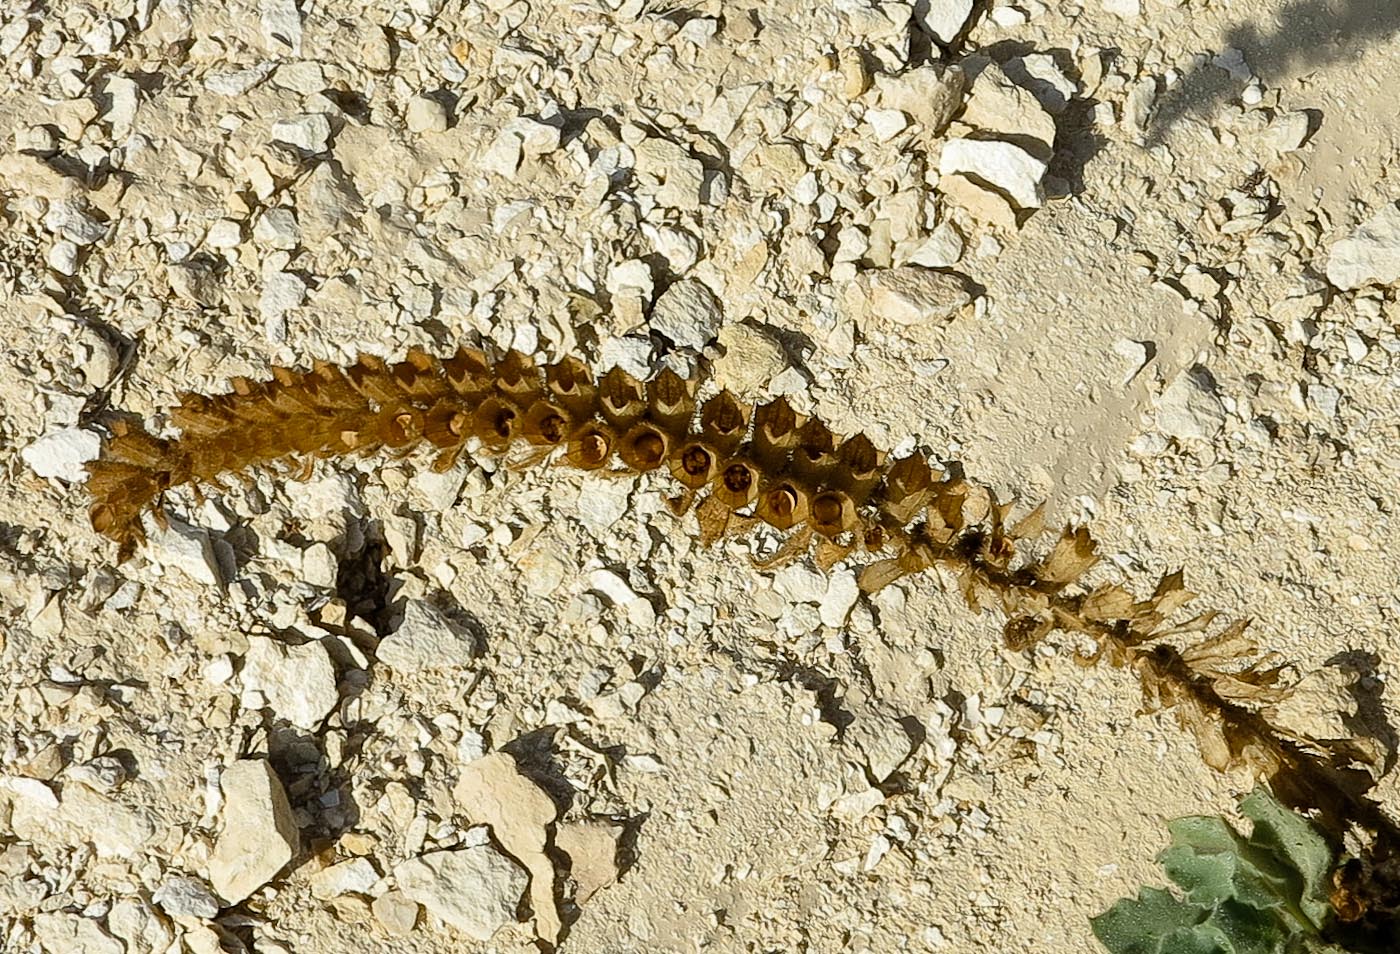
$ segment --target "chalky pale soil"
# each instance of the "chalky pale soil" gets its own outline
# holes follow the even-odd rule
[[[1093,951],[1087,919],[1155,874],[1166,817],[1229,809],[1250,779],[1214,775],[1170,716],[1143,716],[1131,673],[1075,666],[1068,638],[1024,657],[1002,649],[999,616],[971,614],[932,572],[859,596],[854,565],[751,567],[781,541],[765,532],[698,546],[695,517],[671,518],[665,484],[468,460],[438,476],[425,456],[320,462],[306,482],[275,473],[166,500],[169,523],[126,563],[88,525],[82,477],[108,409],[129,409],[158,430],[180,391],[223,391],[235,374],[474,341],[646,375],[668,365],[759,400],[776,395],[886,449],[962,459],[969,475],[1096,529],[1109,558],[1095,573],[1145,590],[1170,569],[1309,673],[1290,717],[1313,733],[1388,739],[1397,710],[1385,680],[1400,659],[1395,546],[1400,466],[1400,111],[1400,8],[1388,0],[1032,0],[802,3],[402,2],[131,0],[91,3],[7,1],[0,16],[0,464],[0,950],[60,954],[422,952],[598,952]],[[1400,784],[1385,778],[1378,797],[1400,811]]]

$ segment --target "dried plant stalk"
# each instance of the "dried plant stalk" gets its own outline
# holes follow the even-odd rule
[[[1012,649],[1026,650],[1055,630],[1085,635],[1096,647],[1086,664],[1100,659],[1132,670],[1141,682],[1147,711],[1170,709],[1198,741],[1205,761],[1216,770],[1247,769],[1270,780],[1277,796],[1294,807],[1316,811],[1336,833],[1355,822],[1378,835],[1377,850],[1400,855],[1397,828],[1365,794],[1368,785],[1352,768],[1365,747],[1355,739],[1328,743],[1289,735],[1268,721],[1267,709],[1287,694],[1282,667],[1261,663],[1241,621],[1203,637],[1217,615],[1208,611],[1175,626],[1169,620],[1194,599],[1179,573],[1167,575],[1144,600],[1111,583],[1088,589],[1079,582],[1097,561],[1097,545],[1085,528],[1065,529],[1041,559],[1026,559],[1020,546],[1045,532],[1041,508],[1008,523],[1013,505],[960,477],[940,474],[920,455],[890,461],[862,434],[841,440],[817,419],[802,420],[783,399],[753,409],[724,391],[705,402],[695,420],[695,384],[666,371],[645,385],[616,368],[595,383],[582,362],[570,357],[542,369],[514,351],[493,362],[482,351],[464,348],[444,360],[415,349],[397,364],[366,355],[345,369],[319,362],[309,372],[277,367],[266,383],[234,378],[230,394],[184,396],[170,415],[181,436],[163,440],[128,422],[115,422],[101,458],[89,464],[92,525],[117,543],[119,560],[127,558],[144,539],[141,516],[175,485],[216,483],[219,476],[291,458],[307,460],[386,451],[400,455],[426,443],[440,451],[433,468],[449,469],[473,438],[486,452],[503,453],[516,443],[563,449],[562,462],[585,470],[665,471],[692,493],[706,494],[698,512],[703,539],[712,540],[753,515],[804,544],[814,533],[827,541],[827,560],[862,551],[876,558],[862,572],[861,587],[870,593],[904,576],[938,566],[952,573],[969,607],[996,606],[1006,615],[1005,640]]]

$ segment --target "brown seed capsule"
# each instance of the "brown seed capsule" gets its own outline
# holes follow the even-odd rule
[[[797,417],[785,398],[780,397],[775,400],[757,408],[754,413],[754,433],[753,437],[754,455],[760,462],[775,468],[784,462],[796,440]]]
[[[721,453],[730,453],[741,441],[747,429],[748,420],[745,408],[738,403],[730,392],[725,389],[705,403],[701,416],[701,430],[706,442]]]
[[[916,455],[898,460],[887,474],[882,492],[884,503],[883,509],[899,523],[906,523],[914,517],[929,499],[932,485],[932,472],[926,460],[922,456]]]
[[[460,410],[460,403],[454,400],[440,400],[426,413],[423,428],[423,436],[436,447],[443,448],[458,446],[465,442],[470,424],[470,418]]]
[[[319,359],[313,362],[313,371],[303,378],[303,387],[318,407],[338,411],[358,401],[358,396],[340,367]]]
[[[829,429],[819,420],[814,418],[804,423],[797,431],[795,438],[795,445],[792,461],[793,472],[811,479],[818,479],[829,473],[836,466],[835,440]]]
[[[506,449],[519,430],[521,412],[513,405],[496,397],[489,397],[479,405],[473,416],[472,431],[488,448],[499,451]]]
[[[824,490],[813,497],[811,504],[811,522],[813,529],[829,539],[834,539],[837,535],[852,529],[857,521],[854,503],[846,493],[836,490]]]
[[[686,381],[670,368],[666,368],[646,386],[649,405],[648,417],[673,436],[680,436],[690,424],[694,409],[694,401]]]
[[[398,408],[381,415],[378,431],[379,439],[388,448],[403,448],[415,441],[421,435],[422,419],[421,413],[411,409]]]
[[[494,366],[496,389],[521,407],[527,406],[542,389],[540,374],[530,357],[512,348]]]
[[[526,413],[521,433],[527,441],[536,446],[557,446],[565,440],[570,430],[570,424],[567,411],[547,401],[537,400],[530,407]]]
[[[596,388],[585,364],[577,358],[569,356],[556,363],[546,367],[545,372],[548,391],[555,401],[579,418],[587,417],[592,414],[596,397]]]
[[[714,476],[717,460],[713,451],[701,443],[693,441],[679,447],[671,456],[670,469],[673,476],[684,485],[693,490],[698,490],[710,482]]]
[[[353,386],[364,396],[381,405],[398,403],[404,399],[404,394],[396,382],[388,365],[380,358],[369,355],[361,355],[356,364],[347,368],[347,374]]]
[[[614,367],[600,380],[598,392],[599,405],[605,418],[615,426],[620,428],[628,426],[640,417],[646,408],[646,404],[642,386],[635,378],[618,367]]]
[[[759,491],[760,473],[754,465],[745,460],[736,458],[726,462],[715,479],[713,492],[716,499],[733,510],[746,506],[756,499]]]
[[[635,426],[624,436],[619,449],[619,454],[623,462],[628,468],[640,472],[653,470],[665,462],[669,442],[664,433],[651,424],[643,423]]]
[[[574,433],[569,442],[565,460],[572,466],[584,470],[594,470],[602,467],[607,463],[612,452],[614,437],[611,429],[592,423],[587,423]]]
[[[479,395],[491,388],[494,376],[494,370],[483,350],[460,347],[454,356],[441,362],[442,368],[452,389],[457,393],[465,397]]]
[[[887,540],[887,535],[883,527],[877,524],[871,526],[865,531],[862,542],[866,551],[873,553],[878,552],[886,546]]]
[[[390,369],[390,376],[395,385],[410,399],[425,400],[446,395],[449,390],[439,373],[439,366],[436,358],[420,348],[415,347],[409,349],[404,361],[394,364]]]
[[[759,497],[756,509],[756,515],[778,530],[787,530],[801,523],[807,519],[809,508],[807,492],[792,482],[784,480],[768,486]]]

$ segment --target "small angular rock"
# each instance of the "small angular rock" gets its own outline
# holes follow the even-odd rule
[[[399,672],[412,673],[435,669],[459,668],[468,664],[474,654],[474,641],[471,635],[449,619],[437,608],[421,600],[408,600],[405,606],[403,620],[395,631],[383,639],[377,650],[378,660]]]
[[[872,312],[901,325],[912,325],[949,319],[973,300],[966,282],[960,275],[912,265],[895,268],[863,273]]]
[[[476,940],[487,941],[504,926],[515,921],[515,914],[528,880],[524,870],[488,844],[460,849],[430,852],[400,864],[394,871],[400,889],[406,897],[423,905],[433,914]]]
[[[243,900],[274,877],[300,849],[299,831],[282,785],[266,760],[254,759],[235,762],[223,771],[220,781],[224,799],[223,824],[208,864],[211,884],[216,892],[229,905]]]
[[[686,279],[673,284],[656,300],[649,317],[649,326],[679,346],[699,350],[712,340],[723,322],[723,314],[719,301],[710,288],[698,280]]]
[[[1367,220],[1350,235],[1333,243],[1325,270],[1329,283],[1342,290],[1353,290],[1370,285],[1390,285],[1400,280],[1400,205],[1389,203]]]

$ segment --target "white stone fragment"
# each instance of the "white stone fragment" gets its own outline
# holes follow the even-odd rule
[[[937,271],[914,264],[895,268],[863,272],[860,279],[866,287],[872,313],[901,325],[908,326],[951,319],[973,299],[965,280],[956,273]]]
[[[418,94],[411,98],[406,108],[405,121],[410,132],[417,134],[433,132],[443,132],[448,128],[449,118],[445,105],[437,98],[424,94]]]
[[[331,133],[331,126],[327,115],[323,113],[308,113],[273,122],[271,133],[274,141],[291,145],[311,155],[326,151]]]
[[[898,110],[922,126],[926,135],[940,135],[962,104],[962,97],[966,83],[966,73],[961,67],[928,64],[898,75],[878,74],[873,78],[879,93],[880,107]]]
[[[1326,268],[1327,280],[1336,288],[1348,291],[1371,285],[1390,285],[1400,280],[1400,206],[1393,202],[1383,207],[1350,235],[1335,242],[1330,251]]]
[[[276,875],[300,849],[299,831],[282,785],[267,760],[255,759],[235,762],[223,771],[220,781],[224,798],[223,825],[208,863],[210,881],[216,893],[228,904],[236,904],[246,898]]]
[[[1272,149],[1281,154],[1298,149],[1306,142],[1311,128],[1311,120],[1305,111],[1294,111],[1278,115],[1270,124],[1265,135],[1266,140]]]
[[[1222,429],[1225,419],[1224,409],[1218,398],[1207,390],[1191,373],[1183,373],[1174,379],[1157,401],[1156,414],[1158,428],[1163,434],[1181,440],[1209,441]]]
[[[990,140],[953,139],[945,143],[940,158],[939,169],[940,175],[960,174],[981,180],[1003,192],[1021,209],[1039,208],[1044,202],[1044,193],[1041,183],[1048,167],[1047,163],[1012,143]]]
[[[871,128],[878,142],[888,142],[908,127],[908,120],[901,110],[893,109],[868,109],[864,115],[864,120]]]
[[[476,940],[487,941],[502,927],[515,921],[515,914],[528,880],[524,870],[488,843],[462,849],[430,852],[398,865],[394,871],[400,889],[408,898],[421,904],[431,913]]]
[[[126,946],[102,930],[95,919],[73,914],[58,912],[46,912],[35,915],[33,919],[33,931],[44,951],[68,954],[125,954]]]
[[[1156,77],[1146,76],[1139,80],[1129,91],[1124,103],[1121,125],[1131,131],[1142,132],[1147,127],[1158,92],[1158,82]]]
[[[437,669],[460,668],[466,666],[474,655],[474,639],[433,605],[421,600],[407,600],[403,618],[397,629],[382,640],[377,651],[377,659],[398,672],[411,673]]]
[[[253,238],[261,244],[275,249],[288,250],[296,248],[300,243],[301,237],[295,214],[290,208],[268,208],[259,218],[253,228]]]
[[[49,266],[61,274],[70,276],[76,273],[78,264],[78,247],[73,241],[62,239],[53,244],[49,249],[46,256],[46,260]]]
[[[222,218],[215,221],[209,228],[205,237],[205,243],[208,247],[222,250],[235,248],[242,242],[242,224],[236,220],[227,218]]]
[[[1142,12],[1141,0],[1102,0],[1102,5],[1105,11],[1121,18],[1128,19],[1140,17]]]
[[[928,0],[927,7],[921,14],[918,5],[915,6],[915,17],[919,25],[940,41],[946,44],[953,42],[966,24],[973,9],[973,0]]]
[[[168,527],[149,533],[147,551],[151,558],[164,569],[174,568],[179,570],[192,580],[209,585],[219,585],[222,576],[208,530],[168,518]]]
[[[51,202],[44,218],[44,226],[52,233],[81,247],[92,245],[103,238],[107,231],[107,226],[93,218],[77,201],[70,199],[58,199]]]
[[[834,570],[830,574],[825,591],[819,603],[820,616],[823,624],[833,628],[838,628],[844,625],[859,596],[859,587],[854,573],[849,570]]]
[[[302,305],[307,295],[307,288],[303,280],[296,274],[273,269],[263,273],[263,287],[259,297],[259,310],[265,322],[269,338],[281,341],[285,336],[285,325],[283,320],[287,312]]]
[[[945,220],[939,224],[919,246],[909,255],[908,263],[934,268],[946,268],[957,264],[962,258],[965,251],[965,241],[955,225],[950,221]]]
[[[684,279],[669,286],[655,302],[649,317],[649,326],[679,346],[699,350],[714,338],[723,322],[723,313],[719,300],[707,285],[695,279]]]
[[[1061,71],[1053,56],[1047,53],[1035,53],[1009,59],[1002,67],[1008,78],[1029,91],[1050,114],[1057,115],[1063,113],[1070,101],[1079,92],[1076,84]]]
[[[274,53],[290,52],[294,55],[300,55],[302,48],[302,26],[301,15],[294,0],[261,0],[261,27],[267,42],[268,51]]]
[[[153,894],[151,899],[168,915],[211,919],[219,912],[220,904],[203,881],[187,875],[171,874],[164,879]]]
[[[290,646],[272,638],[251,635],[241,677],[244,688],[258,693],[277,716],[300,728],[315,729],[338,702],[335,670],[324,645],[312,640],[299,646]],[[261,708],[253,699],[254,704],[247,708]]]
[[[987,64],[973,81],[961,118],[965,124],[1002,137],[1017,137],[1017,141],[1033,140],[1040,158],[1049,158],[1057,133],[1054,119],[1031,92],[1014,82],[995,64]]]
[[[101,439],[97,433],[82,428],[72,427],[48,432],[21,450],[20,456],[36,475],[46,478],[55,478],[72,482],[81,482],[88,479],[84,464],[100,457]]]
[[[349,893],[367,894],[381,877],[373,865],[367,858],[354,858],[347,861],[331,865],[311,876],[309,880],[312,894],[319,899],[325,900]]]

